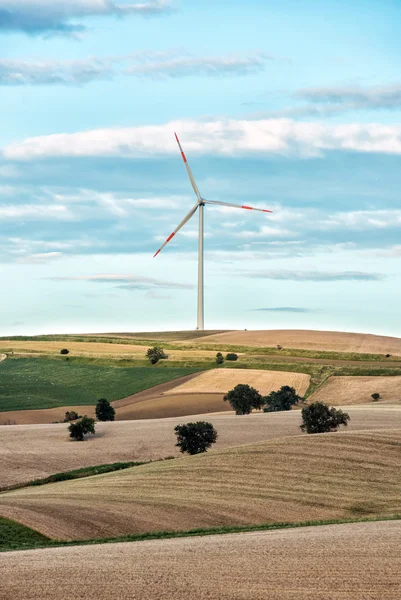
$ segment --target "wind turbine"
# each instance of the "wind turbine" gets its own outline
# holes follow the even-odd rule
[[[197,202],[166,240],[164,243],[154,255],[155,258],[161,251],[176,234],[192,217],[199,208],[199,227],[198,250],[198,292],[197,315],[197,330],[204,330],[204,253],[203,249],[204,227],[204,207],[209,204],[214,205],[225,206],[249,210],[253,210],[266,213],[272,213],[271,210],[256,208],[244,205],[239,205],[218,201],[206,200],[201,196],[198,188],[177,135],[175,132],[175,137],[177,141],[190,181],[197,198]]]

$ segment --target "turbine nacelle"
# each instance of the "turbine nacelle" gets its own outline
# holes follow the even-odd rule
[[[198,266],[198,321],[197,330],[203,330],[203,242],[203,210],[206,205],[214,205],[251,210],[267,213],[272,213],[272,210],[257,208],[245,205],[238,205],[230,203],[209,200],[205,199],[201,196],[186,157],[176,133],[175,135],[180,151],[183,160],[192,186],[197,198],[197,202],[176,228],[169,236],[164,243],[154,255],[155,258],[161,251],[171,240],[176,234],[192,217],[199,208],[199,243]]]

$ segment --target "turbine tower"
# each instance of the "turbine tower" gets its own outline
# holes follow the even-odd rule
[[[244,205],[239,205],[218,201],[206,200],[201,196],[186,157],[176,133],[175,136],[192,186],[197,198],[197,202],[166,240],[164,243],[154,255],[155,258],[161,251],[176,234],[192,217],[199,208],[199,227],[198,250],[198,291],[197,314],[197,330],[204,330],[204,248],[203,244],[204,234],[204,207],[209,204],[214,205],[225,206],[249,210],[253,210],[266,213],[272,213],[271,210],[256,208]]]

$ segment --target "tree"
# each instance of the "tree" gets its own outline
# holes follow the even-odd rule
[[[108,400],[104,398],[98,400],[96,407],[96,417],[98,421],[114,421],[115,417],[115,410],[110,404]]]
[[[68,428],[70,433],[71,438],[77,441],[84,441],[84,435],[89,434],[87,433],[95,434],[95,419],[90,418],[85,415],[81,419],[80,421],[74,422],[70,424]]]
[[[61,349],[60,352],[61,355],[65,355],[69,354],[69,350],[65,348],[63,349]]]
[[[200,453],[206,452],[211,445],[216,442],[218,436],[217,432],[212,424],[204,421],[193,422],[181,425],[177,425],[174,429],[177,437],[177,442],[176,446],[179,447],[181,452],[193,455]]]
[[[254,388],[246,384],[238,384],[224,396],[224,401],[228,401],[233,409],[234,409],[237,415],[243,415],[250,414],[253,408],[260,409],[264,404],[264,400],[260,393]]]
[[[380,397],[380,393],[373,393],[371,396],[373,400],[373,401],[377,401],[379,400],[381,396]]]
[[[79,419],[80,417],[77,412],[73,411],[68,411],[65,413],[65,417],[64,422],[70,422]]]
[[[238,355],[235,353],[228,353],[226,356],[226,360],[231,361],[237,361],[238,359]]]
[[[349,414],[329,406],[321,402],[315,402],[302,409],[302,414],[303,424],[300,426],[302,430],[310,434],[317,433],[335,432],[341,424],[342,425],[347,426],[350,419]]]
[[[265,401],[266,407],[264,408],[264,412],[269,412],[286,411],[291,410],[292,407],[300,402],[304,402],[304,398],[298,395],[295,389],[289,386],[282,386],[280,390],[276,391],[272,391],[269,395],[265,397]]]
[[[223,364],[224,362],[224,358],[221,352],[218,352],[216,355],[216,363],[219,364]]]
[[[148,349],[146,355],[149,360],[150,360],[151,364],[156,364],[159,360],[168,358],[168,356],[166,355],[161,347],[154,347]]]

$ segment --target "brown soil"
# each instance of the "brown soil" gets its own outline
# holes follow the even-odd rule
[[[380,393],[381,397],[380,401],[401,403],[401,376],[377,376],[373,377],[365,376],[337,376],[329,378],[325,384],[320,388],[309,398],[309,402],[316,401],[320,401],[330,403],[337,406],[348,404],[365,404],[372,401],[371,393]]]
[[[384,354],[401,355],[401,338],[355,333],[321,331],[301,330],[260,330],[258,331],[235,331],[211,335],[204,339],[196,340],[200,347],[204,343],[219,343],[229,345],[237,345],[274,347],[280,345],[287,348],[327,351]]]
[[[400,457],[401,429],[381,432],[354,432],[286,437],[272,441],[212,451],[204,455],[151,464],[89,478],[6,492],[0,495],[0,514],[21,522],[55,539],[75,539],[118,536],[126,534],[165,530],[186,530],[190,528],[285,521],[290,522],[324,519],[397,514],[401,511],[400,487],[401,483]]]
[[[0,442],[1,486],[5,486],[29,481],[56,473],[88,466],[120,461],[145,460],[152,460],[180,454],[175,446],[176,440],[173,429],[176,424],[196,420],[205,420],[205,415],[194,415],[190,417],[179,417],[168,419],[125,421],[96,424],[96,436],[90,436],[82,443],[69,441],[67,424],[6,426],[0,429]],[[263,441],[286,436],[300,435],[300,415],[298,410],[287,413],[265,414],[261,413],[240,417],[231,413],[220,415],[207,415],[207,421],[212,422],[218,431],[219,436],[216,447],[220,448]],[[351,418],[348,430],[363,430],[401,428],[401,407],[395,406],[387,407],[378,403],[373,403],[368,407],[364,406],[347,408]]]

